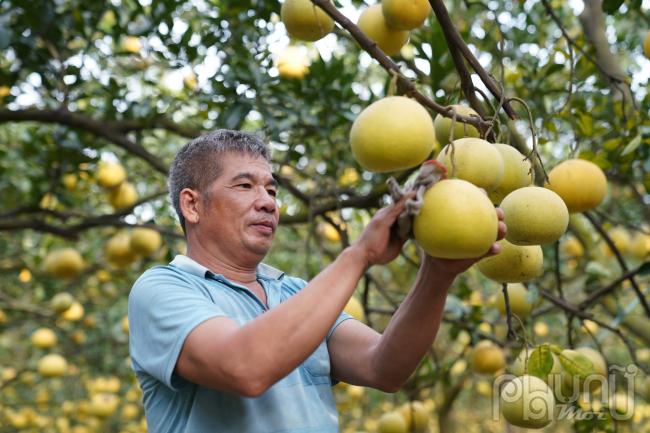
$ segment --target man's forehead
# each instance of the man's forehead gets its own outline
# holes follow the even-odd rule
[[[232,178],[243,174],[247,174],[252,177],[271,178],[273,177],[271,167],[269,163],[265,158],[252,155],[245,153],[237,153],[229,152],[222,160],[222,177]]]

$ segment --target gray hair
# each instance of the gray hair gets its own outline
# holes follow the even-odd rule
[[[209,201],[208,188],[221,173],[222,169],[219,158],[225,153],[243,153],[257,157],[261,157],[270,162],[270,153],[267,145],[263,139],[256,135],[243,132],[224,129],[220,129],[198,137],[184,145],[176,154],[169,170],[168,184],[169,196],[180,222],[182,229],[186,233],[185,220],[180,207],[180,192],[186,188],[192,189],[200,192],[207,201]]]

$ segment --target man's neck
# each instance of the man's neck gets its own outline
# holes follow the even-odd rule
[[[188,248],[187,255],[190,258],[215,273],[220,274],[232,281],[244,284],[249,284],[255,282],[257,278],[257,266],[255,263],[248,266],[235,265],[235,264],[226,260],[222,260],[218,256],[212,255],[201,254],[194,250]]]

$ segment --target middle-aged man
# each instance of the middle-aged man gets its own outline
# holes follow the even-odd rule
[[[270,168],[267,146],[257,136],[235,131],[219,130],[189,142],[177,154],[170,169],[169,192],[186,236],[188,254],[177,256],[170,264],[149,269],[136,281],[129,298],[130,350],[133,367],[141,386],[149,431],[153,433],[193,433],[338,432],[338,418],[330,386],[337,380],[395,393],[412,373],[436,336],[449,286],[458,274],[468,268],[476,260],[442,260],[424,256],[415,282],[382,335],[342,312],[364,272],[371,266],[388,263],[398,255],[405,240],[397,238],[393,225],[405,207],[404,200],[378,210],[358,239],[308,283],[261,263],[271,246],[280,217],[276,201],[277,185]],[[505,234],[505,226],[501,221],[495,239]],[[496,254],[499,248],[496,242],[487,254]]]

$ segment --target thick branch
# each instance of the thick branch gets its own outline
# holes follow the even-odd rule
[[[0,123],[5,122],[16,122],[33,121],[47,123],[54,123],[64,125],[73,128],[81,129],[103,138],[148,162],[158,171],[164,174],[168,173],[168,166],[159,159],[137,143],[131,140],[126,136],[112,129],[110,123],[106,123],[78,113],[74,113],[66,110],[41,110],[37,109],[15,110],[10,110],[4,109],[0,111]]]
[[[359,27],[338,11],[334,5],[328,0],[312,0],[313,3],[321,8],[331,17],[352,35],[359,45],[385,69],[392,75],[396,76],[400,87],[406,90],[406,93],[423,105],[444,116],[449,117],[453,115],[451,107],[445,107],[419,92],[411,81],[402,75],[398,65],[378,47],[376,43],[369,38],[361,31]],[[468,116],[456,115],[456,120],[464,123],[471,124],[481,131],[485,131],[491,123],[474,116]]]

